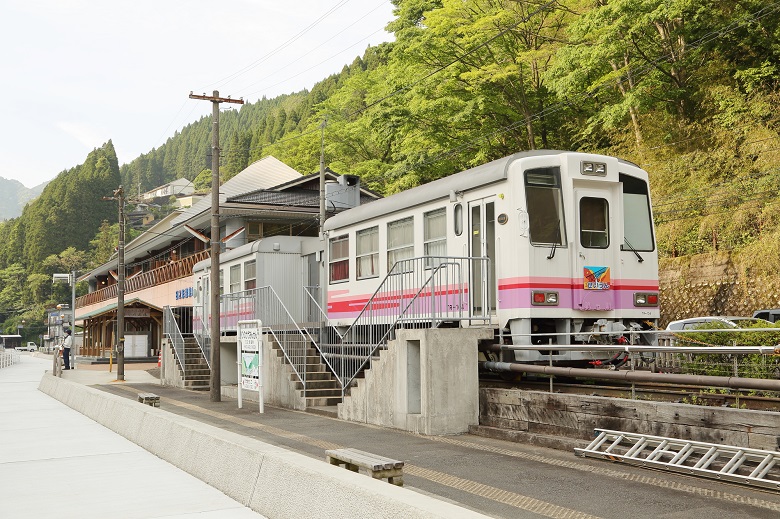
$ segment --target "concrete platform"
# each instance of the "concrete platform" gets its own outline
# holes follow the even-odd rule
[[[348,506],[322,514],[318,506],[330,497],[351,504],[362,487],[382,493],[382,503],[390,507],[398,496],[391,490],[394,486],[326,464],[325,450],[350,447],[405,461],[403,496],[398,506],[408,506],[409,493],[438,502],[440,512],[421,517],[441,517],[444,510],[454,510],[462,517],[482,515],[505,518],[573,517],[634,518],[643,519],[713,517],[746,518],[776,518],[780,512],[780,495],[716,481],[711,481],[578,457],[574,453],[470,435],[428,437],[395,430],[340,421],[326,415],[286,410],[265,405],[265,414],[258,413],[256,404],[245,400],[243,409],[238,409],[236,400],[224,397],[222,402],[210,402],[209,394],[161,386],[150,373],[137,373],[126,366],[126,382],[116,383],[111,374],[78,369],[64,373],[64,380],[54,383],[60,392],[69,393],[75,383],[87,385],[89,395],[101,404],[90,412],[113,427],[127,427],[131,436],[155,449],[162,422],[181,428],[176,434],[177,441],[162,445],[185,466],[205,458],[206,465],[186,467],[193,472],[202,471],[202,478],[227,479],[240,470],[250,471],[269,482],[265,494],[286,493],[284,498],[301,503],[317,516],[340,517],[409,517],[385,507],[383,515],[347,513]],[[216,450],[203,445],[229,445],[258,449],[262,456],[242,469],[233,468],[233,462],[224,457],[209,458]],[[160,409],[136,403],[138,392],[151,392],[160,396]],[[20,409],[0,407],[4,418],[19,419]],[[115,416],[122,403],[141,417]],[[290,461],[296,470],[262,472],[281,467],[279,460]],[[318,474],[327,467],[346,473],[343,480],[331,471],[324,480]],[[7,489],[0,486],[0,517],[7,517],[3,512]],[[51,407],[55,401],[39,393],[38,405]],[[0,477],[7,482],[14,471],[2,472],[6,464],[0,461]],[[117,507],[108,505],[103,516],[116,515]],[[137,481],[157,480],[156,474],[147,473]],[[220,475],[208,473],[209,462],[217,471],[229,468]],[[0,393],[8,374],[0,369]],[[105,393],[111,399],[99,399],[94,390]],[[267,517],[297,517],[274,512]],[[0,440],[9,438],[0,424]],[[2,406],[7,406],[5,394],[0,395]],[[101,470],[87,465],[89,472]],[[213,435],[205,440],[200,434]]]
[[[51,357],[38,358],[22,353],[19,363],[0,370],[0,499],[0,517],[5,519],[52,518],[102,519],[107,517],[140,519],[153,518],[214,518],[247,519],[264,517],[182,470],[175,467],[37,389],[45,370],[51,367]],[[111,375],[78,369],[65,372],[66,377],[86,382],[111,383]],[[149,374],[142,370],[127,370],[128,380],[149,381]]]

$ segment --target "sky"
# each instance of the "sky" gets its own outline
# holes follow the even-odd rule
[[[211,114],[211,102],[188,99],[189,92],[211,95],[217,89],[221,97],[242,98],[249,102],[306,89],[350,63],[368,47],[394,38],[383,29],[393,18],[391,1],[385,0],[155,0],[1,0],[0,13],[0,177],[17,180],[29,188],[54,178],[58,173],[82,164],[89,152],[112,139],[121,166],[157,147],[186,125]],[[222,104],[222,109],[235,109],[240,105]]]

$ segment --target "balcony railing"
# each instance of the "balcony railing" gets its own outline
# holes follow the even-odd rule
[[[130,276],[125,280],[125,295],[131,293],[179,279],[191,276],[195,264],[210,257],[210,251],[204,250],[176,261],[164,265],[155,269]],[[117,298],[118,285],[115,284],[87,294],[76,299],[76,308],[82,307]]]

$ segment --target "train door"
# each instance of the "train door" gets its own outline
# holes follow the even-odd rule
[[[469,282],[470,300],[472,315],[477,316],[495,314],[496,306],[495,255],[496,248],[495,237],[495,197],[489,197],[468,203],[470,236],[469,245],[469,256],[473,258],[488,258],[487,263],[483,261],[472,261],[471,275]]]
[[[574,280],[579,279],[578,286],[574,291],[574,309],[604,311],[615,309],[615,291],[612,286],[611,278],[615,264],[615,252],[620,245],[617,236],[618,229],[613,227],[612,214],[619,209],[617,204],[618,199],[612,190],[577,188],[575,192],[575,205],[577,227],[575,241],[576,260],[573,275]]]

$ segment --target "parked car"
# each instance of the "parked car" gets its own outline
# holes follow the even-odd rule
[[[725,316],[708,316],[706,317],[696,317],[673,321],[668,324],[666,329],[672,331],[701,329],[714,328],[727,328],[736,329],[749,327],[761,324],[772,325],[769,321],[764,319],[753,317]],[[703,326],[706,324],[712,326]]]
[[[754,312],[753,317],[763,319],[773,323],[780,321],[780,308],[776,308],[774,309],[768,309],[758,310]]]
[[[37,344],[33,342],[27,342],[27,344],[23,346],[19,346],[15,348],[18,351],[27,351],[32,352],[37,351]]]

